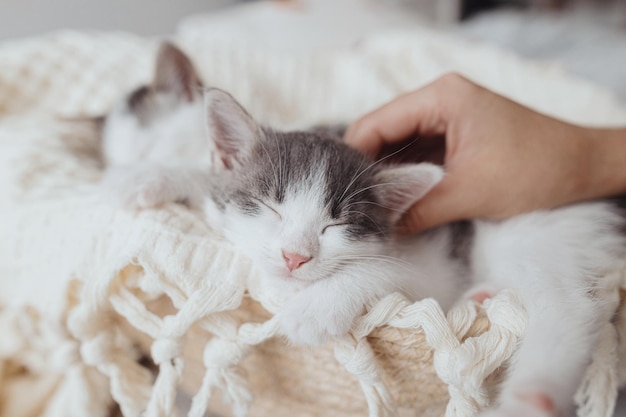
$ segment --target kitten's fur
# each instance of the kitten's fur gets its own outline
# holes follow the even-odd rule
[[[137,209],[152,207],[165,202],[184,199],[175,188],[169,188],[165,179],[170,171],[179,177],[183,171],[193,175],[198,170],[203,171],[214,164],[214,143],[206,138],[205,113],[202,95],[202,82],[192,62],[185,53],[171,43],[165,41],[158,50],[153,80],[149,84],[138,87],[117,103],[104,120],[102,128],[102,153],[107,170],[103,183],[106,197],[116,199],[118,204]],[[158,193],[150,191],[159,189]]]
[[[406,239],[396,238],[392,229],[400,214],[437,184],[444,174],[441,168],[428,164],[387,165],[372,161],[324,132],[280,132],[259,125],[230,95],[213,88],[205,93],[205,112],[209,135],[194,137],[214,153],[185,164],[190,155],[171,153],[162,166],[154,165],[154,158],[132,153],[122,160],[135,162],[135,173],[117,189],[125,206],[138,207],[184,199],[203,209],[209,222],[255,263],[267,288],[283,298],[283,305],[277,313],[282,333],[295,343],[317,344],[347,333],[355,320],[369,304],[394,291],[400,291],[413,300],[434,296],[446,309],[462,296],[513,288],[521,294],[529,317],[526,333],[501,394],[496,410],[485,413],[502,416],[558,416],[569,412],[602,324],[608,321],[618,302],[606,296],[620,282],[609,272],[621,270],[626,253],[625,224],[621,209],[610,202],[585,203],[557,210],[530,213],[501,222],[476,221],[453,224]],[[108,119],[109,132],[115,131],[116,112]],[[157,196],[148,203],[135,201],[145,194]],[[169,141],[176,143],[180,138],[170,129]],[[212,162],[203,167],[197,162],[204,158]]]

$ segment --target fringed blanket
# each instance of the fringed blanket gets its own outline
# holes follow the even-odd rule
[[[201,417],[208,408],[237,416],[427,416],[470,417],[490,402],[490,394],[525,328],[525,312],[514,294],[506,291],[479,307],[467,302],[445,315],[432,299],[410,304],[397,294],[384,299],[356,324],[351,335],[323,348],[297,348],[275,337],[274,303],[258,285],[247,258],[232,251],[202,220],[200,215],[177,205],[135,214],[116,210],[103,202],[97,185],[102,172],[99,162],[97,133],[88,124],[68,119],[103,114],[121,94],[150,78],[158,41],[119,33],[62,33],[0,44],[0,332],[0,416],[5,417],[105,417],[118,408],[125,417],[175,416],[175,396],[180,387],[194,399],[188,416]],[[316,123],[347,122],[391,98],[453,70],[543,112],[582,124],[609,125],[626,124],[626,108],[603,90],[568,76],[557,67],[525,63],[506,53],[428,30],[375,35],[354,45],[287,55],[256,44],[208,41],[188,30],[173,39],[193,58],[206,83],[228,90],[259,120],[280,127],[307,126]],[[618,338],[613,323],[605,324],[602,341],[578,397],[580,416],[611,416],[619,381]]]

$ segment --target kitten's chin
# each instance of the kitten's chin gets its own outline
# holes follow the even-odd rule
[[[302,280],[294,276],[294,274],[285,268],[265,265],[265,268],[261,268],[263,271],[265,276],[269,278],[278,283],[285,284],[291,282],[302,282]]]
[[[283,271],[281,273],[277,275],[283,282],[290,282],[307,284],[312,282],[311,280],[303,278],[304,277],[299,276],[299,274],[295,274],[291,272],[287,272]]]
[[[327,278],[331,275],[329,274],[324,274],[324,275],[313,273],[315,271],[308,270],[304,271],[300,269],[290,271],[286,268],[281,266],[264,264],[261,268],[264,272],[264,276],[272,280],[276,285],[291,286],[298,288],[302,288]]]
[[[309,285],[316,281],[325,278],[323,277],[312,277],[307,274],[303,274],[299,271],[292,272],[282,268],[280,269],[276,269],[271,273],[266,275],[272,276],[277,281],[283,284],[288,285],[292,285],[300,287]]]

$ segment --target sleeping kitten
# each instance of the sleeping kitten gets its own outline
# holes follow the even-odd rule
[[[208,193],[202,206],[211,224],[254,262],[267,286],[282,294],[285,302],[278,314],[282,332],[296,343],[317,344],[348,332],[354,320],[366,306],[392,291],[400,291],[413,300],[434,296],[446,309],[470,287],[482,298],[506,287],[520,292],[530,316],[527,331],[501,395],[498,415],[553,416],[565,414],[571,406],[573,395],[581,380],[602,323],[612,314],[615,304],[602,299],[603,289],[615,286],[606,275],[623,267],[626,244],[622,231],[625,225],[620,208],[608,202],[585,203],[557,210],[532,213],[501,222],[478,221],[459,223],[403,240],[393,236],[393,227],[400,214],[437,184],[444,174],[440,168],[426,163],[388,166],[372,161],[325,134],[306,132],[278,132],[258,125],[227,93],[213,89],[206,93],[206,110],[210,135],[220,156],[210,175],[199,173],[195,180],[169,173],[163,183],[181,193],[176,198],[184,198],[185,193]]]
[[[168,41],[160,46],[157,56],[153,80],[148,84],[135,89],[116,105],[105,119],[102,134],[102,146],[105,162],[108,166],[115,165],[131,165],[138,162],[175,163],[197,162],[210,163],[209,159],[203,159],[212,154],[210,141],[198,139],[205,137],[204,116],[202,102],[202,83],[190,59],[179,49]]]
[[[464,295],[481,300],[504,288],[516,289],[524,300],[529,319],[525,335],[502,390],[497,407],[484,415],[513,416],[562,416],[571,411],[574,393],[579,386],[602,326],[614,312],[617,300],[606,299],[606,291],[620,284],[610,272],[622,269],[626,250],[625,226],[622,208],[610,202],[585,203],[550,211],[538,211],[500,222],[475,221],[457,223],[405,239],[394,236],[393,228],[400,215],[442,179],[442,168],[429,164],[386,165],[366,158],[324,131],[280,132],[259,125],[228,93],[214,89],[206,91],[204,108],[209,136],[198,140],[211,142],[212,162],[203,167],[194,161],[189,168],[172,153],[167,167],[147,165],[143,174],[127,179],[121,192],[133,187],[136,200],[145,194],[156,196],[151,202],[189,201],[204,212],[208,221],[242,252],[252,259],[266,288],[283,298],[277,315],[282,333],[295,343],[318,344],[347,333],[355,320],[373,302],[396,290],[413,300],[434,296],[446,309]],[[152,205],[131,199],[124,203],[131,207],[146,207]],[[142,166],[142,154],[128,155]],[[175,134],[168,139],[175,142],[179,139]]]
[[[119,205],[136,208],[150,207],[176,199],[176,190],[167,190],[166,184],[160,179],[170,170],[174,169],[179,176],[183,170],[193,171],[210,167],[214,162],[214,142],[207,140],[202,93],[202,82],[192,62],[185,53],[169,42],[164,42],[158,50],[153,78],[149,84],[138,87],[117,103],[103,121],[101,142],[103,159],[107,168],[103,182],[106,199],[114,197]],[[159,193],[149,193],[149,189],[161,188]],[[136,187],[140,183],[153,185],[144,187]]]
[[[269,286],[280,287],[286,299],[278,315],[282,331],[294,342],[316,344],[346,333],[366,305],[393,291],[400,291],[412,299],[435,297],[445,310],[471,286],[468,296],[487,297],[500,289],[511,288],[520,292],[529,315],[527,331],[503,389],[497,415],[565,415],[569,410],[596,341],[601,324],[609,318],[617,304],[605,299],[604,290],[619,285],[606,275],[623,268],[626,251],[623,210],[610,202],[585,203],[557,210],[530,213],[500,222],[477,221],[458,223],[405,239],[394,237],[393,228],[401,213],[427,193],[444,176],[441,168],[426,163],[388,166],[370,160],[331,137],[305,132],[279,132],[259,126],[227,93],[212,89],[206,93],[209,133],[226,163],[221,174],[225,179],[203,203],[207,217],[238,249],[252,258]]]

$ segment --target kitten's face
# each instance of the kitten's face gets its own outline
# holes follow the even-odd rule
[[[106,117],[102,132],[102,143],[105,162],[109,165],[126,165],[144,161],[156,162],[165,164],[191,161],[210,162],[212,153],[211,143],[206,138],[204,119],[204,108],[200,89],[201,83],[189,58],[181,51],[170,43],[164,43],[159,51],[154,78],[150,84],[136,89],[118,103]]]
[[[209,127],[225,166],[223,188],[205,206],[205,212],[235,246],[254,261],[267,277],[302,285],[338,274],[354,266],[366,264],[368,259],[384,256],[396,222],[402,212],[441,179],[441,169],[428,164],[385,167],[375,163],[339,141],[319,133],[307,132],[283,133],[261,128],[225,93],[212,90],[208,93],[219,97],[208,98]]]
[[[258,266],[271,276],[287,280],[314,281],[338,272],[368,256],[379,256],[381,247],[392,232],[391,215],[372,189],[375,183],[373,175],[377,170],[369,160],[335,141],[304,133],[274,133],[266,132],[263,139],[252,149],[248,164],[236,174],[224,196],[225,207],[222,219],[225,233],[229,239],[255,261]]]

